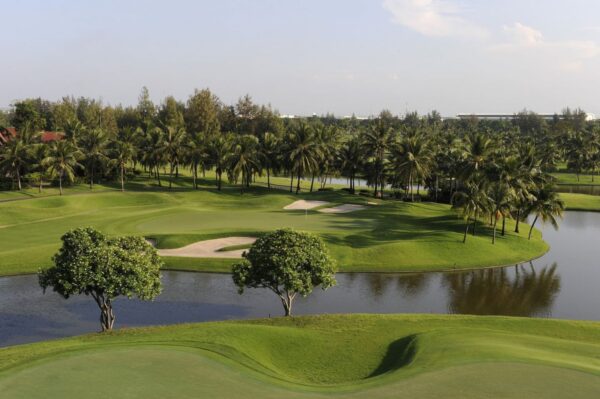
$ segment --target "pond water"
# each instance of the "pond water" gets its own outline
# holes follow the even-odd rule
[[[568,212],[558,233],[550,227],[543,227],[544,238],[551,244],[552,250],[541,258],[525,264],[506,268],[447,273],[409,274],[353,273],[337,275],[338,285],[326,291],[316,290],[311,297],[298,299],[293,310],[297,314],[335,313],[451,313],[509,315],[600,320],[600,244],[600,213]],[[229,275],[204,273],[163,272],[164,292],[153,302],[122,299],[115,301],[116,327],[164,324],[240,318],[256,318],[282,315],[282,309],[277,297],[265,290],[249,290],[242,296],[238,295]],[[36,341],[97,331],[99,326],[97,308],[92,299],[87,297],[76,297],[66,300],[53,293],[42,294],[35,276],[0,277],[0,346]]]

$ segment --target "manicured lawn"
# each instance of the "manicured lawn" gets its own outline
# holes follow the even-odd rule
[[[85,392],[85,398],[162,398],[166,397],[281,398],[367,397],[372,398],[595,398],[600,390],[600,323],[515,318],[417,315],[340,315],[197,324],[126,330],[104,335],[98,334],[0,349],[0,390],[3,398],[78,398]]]
[[[567,193],[560,193],[560,197],[565,203],[567,210],[578,211],[600,211],[600,196],[596,195],[577,194]]]
[[[600,177],[597,175],[593,176],[590,174],[580,174],[578,179],[576,173],[564,172],[551,173],[557,180],[558,185],[559,184],[587,185],[600,185]]]
[[[496,245],[491,245],[491,229],[481,221],[477,235],[468,237],[466,245],[462,244],[463,222],[448,205],[429,203],[406,203],[392,200],[380,201],[380,205],[366,205],[373,198],[347,194],[339,191],[296,195],[283,191],[254,188],[242,193],[239,187],[226,186],[222,192],[215,191],[210,180],[204,180],[199,190],[191,190],[189,179],[181,178],[171,191],[154,186],[151,181],[140,178],[129,183],[126,193],[99,186],[91,193],[80,186],[68,190],[68,195],[37,198],[0,203],[0,275],[34,272],[51,264],[51,257],[60,246],[60,236],[69,229],[81,226],[92,226],[111,234],[132,234],[155,238],[159,248],[177,248],[200,240],[228,236],[253,236],[276,228],[287,227],[316,233],[326,241],[341,271],[397,271],[438,270],[512,264],[539,256],[548,249],[537,231],[532,241],[525,239],[528,227],[523,224],[520,236],[512,233],[513,223],[508,223],[506,237],[499,236]],[[356,203],[368,206],[366,210],[342,214],[326,214],[315,211],[285,211],[283,207],[300,198],[329,201],[333,204]],[[233,261],[220,259],[166,258],[167,267],[175,269],[228,272]]]

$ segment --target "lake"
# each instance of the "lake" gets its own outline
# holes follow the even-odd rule
[[[338,285],[326,291],[317,289],[310,297],[297,299],[294,309],[294,314],[341,313],[448,313],[508,315],[590,320],[600,320],[600,244],[600,213],[578,212],[567,212],[558,233],[548,226],[542,227],[544,236],[552,248],[543,258],[512,267],[460,272],[403,274],[361,273],[337,274]],[[222,274],[164,271],[163,276],[164,291],[154,302],[120,299],[115,302],[116,328],[123,327],[244,318],[258,318],[282,315],[282,308],[278,298],[268,290],[248,290],[243,296],[239,295],[228,274]],[[43,294],[37,282],[37,276],[28,275],[0,278],[0,346],[37,341],[98,331],[99,327],[99,312],[91,297],[76,297],[65,300],[51,292]]]

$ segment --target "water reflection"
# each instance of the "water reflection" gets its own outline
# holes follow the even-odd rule
[[[589,320],[600,320],[599,260],[600,213],[567,212],[558,232],[549,227],[543,229],[544,237],[552,249],[543,257],[528,264],[510,268],[447,273],[411,274],[351,273],[337,275],[338,285],[326,291],[317,289],[310,297],[297,299],[296,314],[342,313],[456,313],[548,317]],[[271,292],[259,289],[249,290],[241,297],[229,275],[204,273],[163,272],[164,291],[154,302],[120,299],[115,303],[118,327],[122,327],[244,318],[262,318],[281,314],[281,306]],[[0,346],[16,344],[97,331],[97,308],[91,299],[86,297],[73,297],[67,301],[52,292],[43,295],[35,276],[0,277]]]
[[[508,268],[479,270],[463,273],[452,273],[444,275],[443,284],[448,290],[448,310],[452,313],[484,315],[537,316],[550,316],[554,301],[560,291],[560,276],[556,273],[557,267],[556,263],[538,270],[537,271],[530,262],[527,266],[523,265],[515,266],[512,274]]]

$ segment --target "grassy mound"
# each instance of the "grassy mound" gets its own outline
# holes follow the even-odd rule
[[[181,178],[181,185],[170,190],[153,186],[147,181],[132,184],[127,192],[94,191],[90,194],[74,194],[0,203],[0,275],[32,272],[50,265],[51,257],[60,246],[60,236],[67,230],[82,226],[92,226],[110,234],[132,234],[155,238],[158,248],[177,248],[200,240],[230,236],[254,236],[276,228],[289,227],[316,233],[324,239],[342,271],[421,271],[505,265],[527,260],[543,254],[548,248],[538,231],[530,242],[526,238],[528,227],[523,226],[520,235],[513,234],[513,222],[507,223],[507,236],[499,236],[496,245],[491,245],[491,228],[482,221],[477,228],[477,235],[468,237],[466,245],[462,244],[463,222],[448,205],[429,203],[406,203],[389,200],[375,206],[367,205],[369,198],[337,192],[322,192],[297,196],[286,192],[255,188],[241,193],[239,187],[228,186],[220,193],[206,183],[199,191],[191,189],[187,180]],[[315,211],[287,211],[282,208],[300,198],[329,201],[334,205],[351,203],[365,205],[368,209],[344,214],[326,214]],[[232,260],[219,259],[167,258],[166,265],[173,269],[229,272]]]
[[[298,398],[328,397],[341,394],[345,397],[494,398],[538,398],[595,397],[600,387],[600,323],[493,317],[394,315],[341,315],[200,324],[126,330],[111,334],[87,336],[0,349],[0,390],[5,398],[78,397],[85,391],[87,397],[228,397],[275,397]]]

